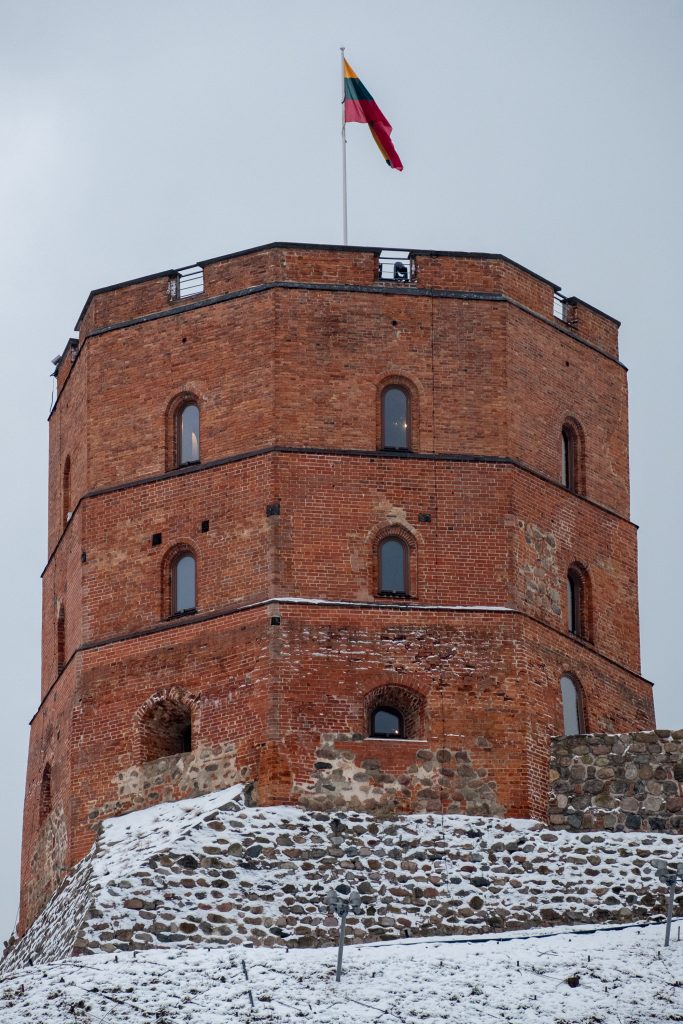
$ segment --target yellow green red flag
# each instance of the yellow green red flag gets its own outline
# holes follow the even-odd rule
[[[367,123],[374,139],[387,164],[394,169],[403,170],[403,165],[391,141],[392,127],[368,91],[344,57],[343,62],[344,86],[344,121]]]

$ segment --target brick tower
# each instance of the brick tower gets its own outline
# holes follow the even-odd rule
[[[546,814],[550,736],[565,732],[635,730],[653,726],[651,686],[640,676],[635,527],[629,520],[626,368],[618,361],[617,321],[575,298],[562,299],[553,284],[500,255],[417,251],[397,256],[370,249],[278,243],[92,292],[57,367],[58,396],[50,417],[49,556],[44,574],[42,699],[32,723],[24,822],[22,929],[28,925],[69,867],[87,853],[101,818],[244,781],[258,803],[538,816]]]

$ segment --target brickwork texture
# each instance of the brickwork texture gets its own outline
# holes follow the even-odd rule
[[[248,781],[259,804],[298,803],[310,808],[546,816],[551,736],[564,733],[560,678],[569,673],[580,696],[585,731],[637,731],[654,727],[651,687],[639,674],[636,530],[629,518],[626,370],[618,359],[617,322],[577,299],[565,301],[563,318],[553,316],[554,285],[500,255],[414,252],[412,279],[405,284],[378,280],[378,250],[277,244],[204,262],[203,292],[177,299],[168,291],[176,276],[166,273],[92,292],[57,369],[58,396],[50,417],[48,561],[43,576],[42,700],[32,722],[25,805],[21,929],[29,924],[71,867],[88,852],[103,817]],[[411,404],[408,450],[382,449],[381,397],[388,384],[403,389]],[[377,568],[380,544],[389,536],[401,539],[407,562],[403,592],[383,594]],[[185,401],[197,404],[200,420],[199,462],[177,465],[177,414]],[[194,607],[174,615],[173,559],[191,552],[197,565]],[[404,737],[372,737],[371,715],[385,705],[403,715]],[[576,432],[577,487],[562,485],[562,429],[568,422]],[[580,628],[568,629],[568,572],[582,579]]]

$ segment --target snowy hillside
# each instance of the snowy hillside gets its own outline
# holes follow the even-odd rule
[[[434,1024],[465,1024],[490,1021],[524,1024],[646,1024],[683,1020],[683,941],[662,949],[662,925],[599,931],[561,928],[551,931],[466,938],[414,940],[346,947],[342,983],[334,983],[335,949],[295,950],[240,947],[160,950],[81,957],[43,967],[23,969],[0,984],[0,1021],[4,1024],[235,1024],[242,1022],[297,1022],[303,1019],[324,1024],[376,1021]]]

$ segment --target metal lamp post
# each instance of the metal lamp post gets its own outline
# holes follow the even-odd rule
[[[664,947],[668,947],[670,942],[670,934],[672,921],[675,890],[678,879],[683,879],[683,861],[676,864],[667,864],[667,862],[661,859],[655,859],[652,864],[657,870],[657,878],[668,887],[667,914],[665,937]]]
[[[339,918],[339,942],[336,973],[336,981],[339,982],[341,978],[343,953],[346,927],[346,920],[349,910],[358,915],[362,905],[362,900],[359,892],[351,892],[347,895],[343,895],[333,890],[327,894],[326,900],[327,908]]]

